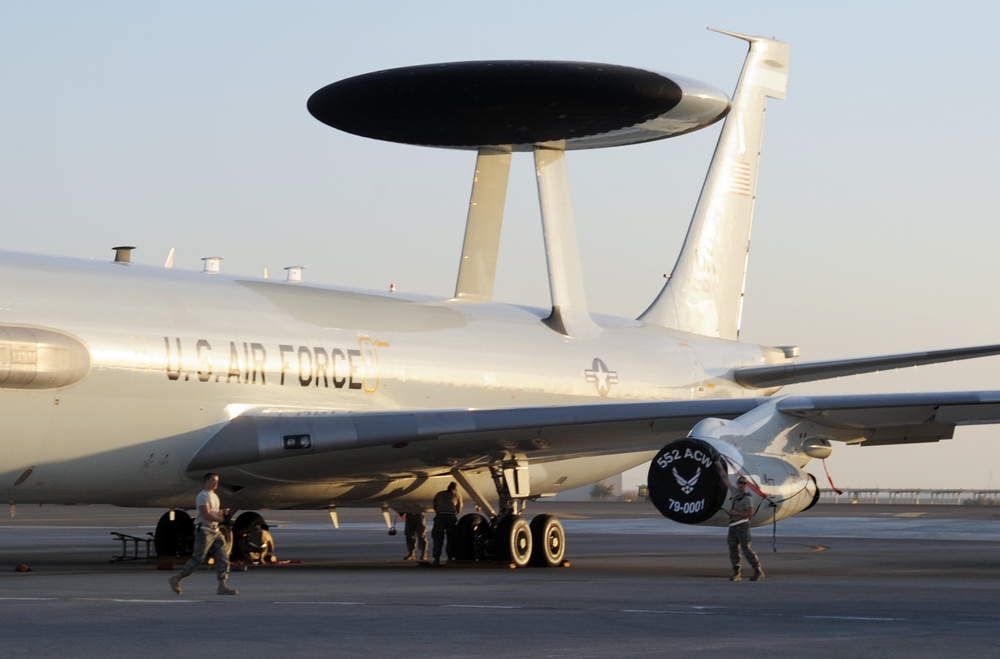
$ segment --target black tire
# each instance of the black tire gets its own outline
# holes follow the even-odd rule
[[[499,525],[497,536],[497,543],[501,559],[509,561],[516,567],[524,567],[528,565],[531,559],[533,542],[531,529],[527,521],[519,515],[513,515]]]
[[[154,535],[154,547],[156,555],[160,557],[190,556],[193,550],[194,536],[194,524],[192,519],[185,511],[175,510],[164,513],[160,518],[157,523]]]
[[[565,533],[560,521],[553,515],[543,514],[533,518],[530,524],[533,546],[531,554],[531,564],[538,567],[557,567],[562,564],[565,554]]]
[[[250,511],[246,511],[237,516],[232,526],[234,534],[236,534],[249,528],[256,523],[263,524],[265,523],[263,516],[256,512]]]
[[[482,534],[488,527],[485,517],[478,513],[470,513],[460,518],[456,524],[454,541],[455,559],[460,560],[471,561],[483,558],[477,548],[482,543],[478,541]]]
[[[249,560],[249,554],[247,546],[247,535],[255,524],[260,525],[266,524],[263,516],[253,511],[246,511],[237,516],[232,525],[231,531],[223,524],[219,528],[225,528],[229,535],[227,539],[227,545],[231,561],[238,562]]]

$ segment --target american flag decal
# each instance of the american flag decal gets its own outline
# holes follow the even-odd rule
[[[742,196],[750,196],[751,190],[751,180],[750,167],[749,163],[743,161],[730,162],[725,184],[725,191]]]

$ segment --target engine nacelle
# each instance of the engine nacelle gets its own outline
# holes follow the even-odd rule
[[[686,524],[728,525],[729,517],[726,511],[732,507],[732,497],[736,492],[736,480],[739,475],[747,477],[767,498],[762,501],[760,495],[751,491],[756,512],[750,522],[755,525],[770,523],[801,512],[813,506],[819,498],[819,489],[814,478],[786,461],[772,456],[746,455],[728,443],[718,440],[689,437],[666,445],[651,462],[647,481],[650,499],[662,514],[673,521]]]

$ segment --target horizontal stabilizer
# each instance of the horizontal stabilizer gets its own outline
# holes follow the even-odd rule
[[[1000,345],[983,346],[852,359],[763,366],[745,367],[735,369],[734,378],[742,386],[756,389],[783,386],[793,384],[906,367],[939,363],[984,357],[1000,354]]]

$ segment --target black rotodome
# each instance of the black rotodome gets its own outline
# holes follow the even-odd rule
[[[540,61],[481,61],[437,64],[392,69],[356,76],[326,86],[311,95],[307,105],[309,112],[321,122],[347,132],[371,138],[418,145],[464,148],[481,146],[541,143],[601,134],[642,123],[673,109],[684,95],[679,85],[663,75],[635,68],[591,63]]]

